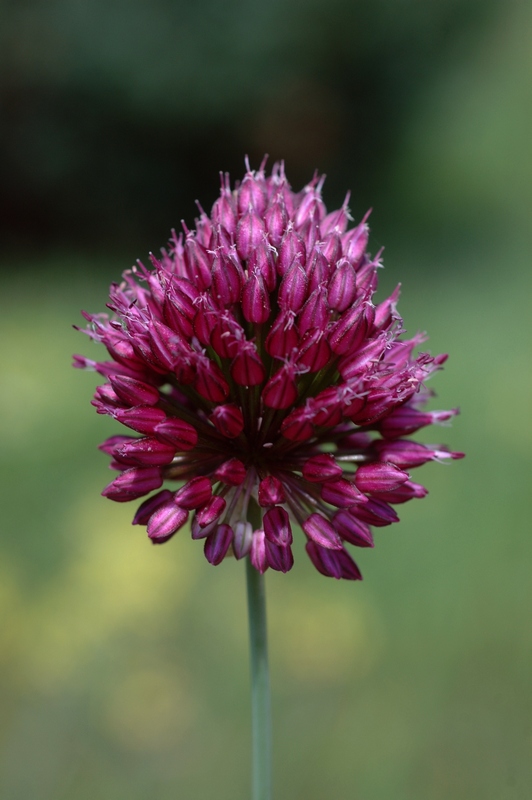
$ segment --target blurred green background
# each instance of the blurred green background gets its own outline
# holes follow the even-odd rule
[[[293,573],[267,575],[274,707],[275,800],[525,800],[532,784],[532,539],[530,535],[531,356],[532,58],[531,3],[460,0],[241,2],[142,0],[11,2],[0,2],[1,335],[2,555],[0,564],[1,646],[0,796],[4,800],[169,800],[173,798],[230,800],[249,797],[249,694],[244,567],[229,560],[215,570],[185,531],[161,549],[149,547],[143,529],[130,527],[133,505],[112,504],[99,495],[110,474],[96,444],[118,429],[89,406],[94,378],[69,368],[71,352],[91,353],[89,342],[71,328],[81,309],[103,311],[108,283],[140,257],[164,244],[171,227],[194,217],[196,197],[209,209],[217,193],[219,169],[241,177],[245,152],[256,167],[264,152],[284,159],[294,189],[306,182],[316,167],[328,173],[324,200],[333,208],[350,187],[355,218],[373,206],[371,250],[386,246],[380,298],[402,280],[401,310],[409,333],[428,329],[432,352],[450,351],[451,359],[435,380],[435,408],[462,407],[452,429],[436,429],[424,437],[467,452],[467,460],[447,466],[430,464],[415,474],[430,490],[429,498],[403,506],[400,525],[377,530],[375,551],[359,553],[363,584],[337,583],[315,573],[298,544]]]

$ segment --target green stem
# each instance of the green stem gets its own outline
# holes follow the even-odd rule
[[[252,727],[252,800],[271,800],[271,729],[270,696],[267,645],[266,610],[264,577],[252,564],[248,556],[246,560],[250,643]]]

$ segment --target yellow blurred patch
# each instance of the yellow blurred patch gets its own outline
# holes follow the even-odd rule
[[[150,635],[167,624],[170,615],[174,631],[179,623],[178,609],[195,581],[196,570],[183,547],[178,556],[151,546],[142,527],[130,527],[130,513],[125,516],[123,508],[92,495],[81,499],[78,507],[67,511],[68,529],[64,532],[79,543],[79,548],[71,563],[57,579],[46,587],[41,596],[21,612],[23,633],[20,668],[32,684],[44,689],[50,689],[71,678],[118,634],[125,631],[144,632]]]
[[[105,703],[105,724],[109,734],[121,746],[134,751],[143,752],[150,750],[159,752],[175,748],[191,726],[196,716],[196,702],[190,689],[189,682],[184,676],[164,667],[145,669],[127,674]]]
[[[323,683],[328,685],[366,674],[376,662],[382,649],[384,636],[381,623],[374,610],[357,599],[346,599],[333,594],[312,593],[307,586],[294,586],[278,594],[270,593],[270,637],[273,660],[278,662],[280,667],[300,682],[311,684]]]

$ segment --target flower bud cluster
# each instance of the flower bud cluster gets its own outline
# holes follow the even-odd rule
[[[227,175],[222,176],[220,194],[209,217],[202,209],[193,229],[173,234],[169,246],[147,267],[140,262],[110,288],[109,314],[86,315],[88,336],[106,347],[110,359],[99,362],[75,355],[75,367],[97,370],[105,379],[92,400],[98,413],[110,415],[134,434],[113,436],[101,446],[118,475],[102,493],[118,503],[147,496],[132,521],[145,526],[153,543],[166,542],[189,521],[193,539],[203,539],[206,558],[216,565],[228,555],[250,558],[256,569],[288,571],[293,566],[292,526],[295,522],[305,534],[308,557],[324,576],[357,580],[362,576],[346,546],[373,547],[372,529],[399,521],[393,506],[427,493],[410,478],[409,470],[428,461],[460,458],[463,454],[420,444],[407,438],[421,427],[449,420],[458,411],[424,411],[429,394],[423,384],[447,357],[415,352],[423,337],[405,338],[397,307],[398,289],[377,305],[373,302],[381,259],[367,254],[368,234],[367,217],[350,230],[348,204],[328,214],[321,196],[323,180],[316,177],[298,193],[291,191],[282,164],[275,164],[271,175],[248,168],[242,182],[232,189]]]

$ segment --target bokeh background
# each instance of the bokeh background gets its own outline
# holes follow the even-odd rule
[[[431,494],[402,508],[401,524],[378,530],[376,550],[360,552],[363,584],[337,583],[316,574],[299,547],[291,575],[268,574],[277,800],[525,800],[532,784],[532,669],[530,493],[531,414],[530,333],[532,170],[532,7],[530,2],[481,0],[301,0],[294,2],[147,0],[5,0],[0,3],[1,403],[1,715],[0,796],[5,800],[166,800],[172,798],[232,800],[249,797],[249,701],[244,570],[233,560],[213,569],[184,531],[161,549],[148,546],[143,529],[130,527],[133,509],[99,497],[110,473],[97,444],[117,429],[89,406],[94,376],[69,369],[70,353],[91,350],[90,342],[72,329],[81,309],[103,311],[107,286],[137,259],[164,244],[172,227],[194,218],[196,197],[208,211],[217,193],[219,169],[241,177],[246,152],[256,168],[265,152],[285,159],[291,184],[299,189],[317,168],[328,174],[324,199],[333,208],[351,188],[351,210],[356,219],[373,206],[371,252],[386,244],[380,297],[403,281],[402,311],[408,331],[429,330],[432,352],[450,351],[451,359],[433,384],[439,395],[434,407],[462,407],[453,427],[428,434],[467,452],[467,460],[447,466],[430,464],[417,473]]]

